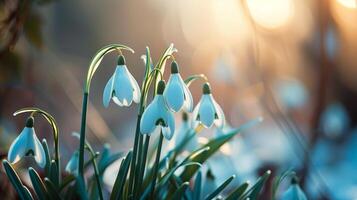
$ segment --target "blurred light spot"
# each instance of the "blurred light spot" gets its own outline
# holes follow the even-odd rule
[[[292,79],[288,78],[290,79],[285,79],[277,81],[274,85],[274,89],[276,94],[279,101],[284,107],[289,108],[299,108],[303,106],[306,102],[308,97],[308,95],[304,85],[299,81],[295,79]]]
[[[228,155],[232,155],[232,151],[230,145],[227,143],[225,144],[222,146],[221,146],[220,150],[223,154]]]
[[[286,24],[291,18],[294,12],[294,4],[293,0],[247,0],[247,5],[250,13],[255,22],[262,26],[266,28],[272,29],[280,27]]]
[[[357,7],[357,3],[356,0],[337,0],[337,2],[338,2],[342,5],[348,8],[352,8],[352,9]]]
[[[336,54],[336,51],[338,47],[338,43],[336,35],[336,32],[333,26],[331,25],[330,24],[326,33],[324,42],[325,42],[327,54],[330,59],[331,59],[335,58]]]
[[[208,143],[209,140],[207,138],[203,137],[198,137],[198,143],[202,145],[203,145],[207,143]]]
[[[349,118],[346,109],[341,104],[337,103],[334,104],[330,105],[329,105],[323,113],[321,118],[320,125],[321,128],[324,133],[328,136],[333,138],[342,135],[346,131],[347,131],[349,124]]]

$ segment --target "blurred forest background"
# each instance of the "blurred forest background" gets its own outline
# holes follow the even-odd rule
[[[63,163],[67,162],[71,154],[78,146],[78,141],[71,136],[72,131],[79,131],[82,89],[90,59],[100,47],[113,43],[125,44],[136,50],[135,54],[126,55],[127,64],[136,79],[140,81],[145,69],[140,57],[145,51],[145,46],[150,46],[154,61],[170,43],[174,43],[179,52],[174,56],[179,63],[184,77],[196,73],[205,73],[212,84],[214,96],[223,108],[229,125],[235,127],[250,119],[263,116],[264,122],[241,135],[220,151],[227,157],[217,157],[210,163],[215,169],[218,183],[233,171],[241,181],[254,180],[262,169],[271,168],[274,174],[292,168],[299,172],[303,186],[311,199],[352,199],[357,197],[357,135],[356,123],[357,117],[357,4],[356,0],[185,0],[174,1],[154,0],[107,0],[103,1],[89,0],[72,1],[68,0],[1,0],[0,8],[0,156],[5,157],[11,141],[18,135],[24,124],[25,117],[12,117],[13,112],[23,107],[35,106],[51,112],[59,124]],[[110,55],[104,59],[102,66],[94,78],[90,97],[87,139],[97,148],[108,142],[116,151],[124,151],[132,147],[137,107],[121,108],[113,104],[106,110],[102,105],[102,94],[104,86],[116,64],[116,56]],[[50,127],[39,119],[35,126],[39,137],[51,138]],[[195,105],[199,99],[201,85],[193,84],[192,89]],[[199,135],[200,142],[204,142],[216,132],[206,131]],[[214,163],[218,158],[220,165]]]

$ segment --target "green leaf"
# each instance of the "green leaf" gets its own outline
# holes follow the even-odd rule
[[[261,120],[263,119],[259,118],[258,119],[252,120],[243,125],[239,128],[235,129],[228,133],[211,140],[205,145],[200,148],[200,149],[209,148],[209,150],[197,156],[193,157],[190,161],[194,162],[203,163],[209,158],[224,144],[230,140],[236,135],[242,131],[252,126],[258,124],[256,123],[263,121]],[[181,175],[181,179],[184,181],[189,181],[194,174],[195,174],[198,169],[199,168],[195,168],[189,167],[191,168],[186,168],[184,172]]]
[[[129,152],[125,158],[121,163],[121,165],[116,179],[114,184],[112,192],[110,198],[110,200],[115,200],[120,199],[120,195],[122,195],[124,187],[124,186],[129,169],[131,158],[132,160],[132,151],[129,151]]]
[[[173,195],[174,196],[170,199],[175,200],[181,200],[184,195],[185,195],[185,192],[189,185],[189,182],[184,182],[176,191]]]
[[[49,177],[48,177],[55,186],[57,189],[59,186],[59,179],[58,168],[56,162],[53,160],[52,159],[50,166],[50,172]]]
[[[197,175],[196,175],[194,188],[193,190],[194,194],[193,199],[195,200],[199,200],[201,197],[202,181],[202,172],[200,171],[198,171]]]
[[[252,186],[249,190],[245,192],[241,199],[244,199],[249,198],[251,200],[256,200],[258,198],[259,194],[264,186],[272,171],[268,170],[259,178],[255,185]]]
[[[3,165],[6,173],[10,181],[14,187],[16,191],[20,197],[22,199],[26,200],[33,199],[31,198],[33,197],[29,198],[27,189],[22,183],[19,177],[16,172],[11,165],[7,160],[3,160]]]
[[[105,55],[113,51],[118,50],[127,50],[132,52],[133,54],[134,52],[134,50],[127,46],[119,44],[111,44],[102,48],[98,51],[97,51],[95,55],[91,61],[88,71],[87,76],[85,90],[86,93],[89,93],[91,79],[93,78],[94,74],[98,68],[101,62]]]
[[[284,179],[290,176],[294,176],[295,174],[295,172],[290,170],[287,170],[278,177],[275,177],[273,181],[272,190],[271,195],[272,193],[272,200],[275,200],[276,198],[276,193],[278,189],[278,188]]]
[[[230,177],[225,181],[214,191],[205,198],[205,200],[210,200],[217,196],[220,192],[222,192],[235,177],[235,175],[233,175]]]
[[[195,74],[197,75],[192,75],[185,79],[184,81],[188,88],[190,86],[193,81],[200,79],[204,80],[206,82],[208,81],[207,77],[203,74]]]
[[[49,177],[50,169],[50,164],[51,160],[48,146],[46,139],[43,139],[42,142],[42,146],[44,150],[46,159],[45,171],[45,175],[48,177]]]
[[[123,153],[119,152],[121,153],[116,153],[104,159],[99,161],[98,164],[98,169],[101,175],[102,174],[103,174],[106,168],[117,160],[123,156]]]
[[[29,190],[26,186],[23,186],[23,188],[25,192],[25,196],[26,198],[24,199],[29,199],[33,200],[33,198],[30,191]]]
[[[227,200],[235,200],[240,199],[240,198],[246,190],[248,188],[249,184],[247,181],[246,183],[244,183],[241,185],[231,193],[230,193],[226,199]]]
[[[34,189],[39,200],[45,200],[49,197],[46,189],[45,186],[37,172],[31,167],[29,169],[29,175]]]
[[[60,198],[59,193],[56,188],[56,187],[52,181],[46,177],[45,176],[44,181],[45,185],[48,193],[50,196],[52,200],[61,200],[61,196]]]

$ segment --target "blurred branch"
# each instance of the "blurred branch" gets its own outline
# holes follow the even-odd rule
[[[30,1],[22,0],[12,1],[14,0],[5,0],[3,3],[4,8],[4,12],[8,12],[7,16],[5,13],[5,17],[0,23],[0,37],[5,41],[2,41],[2,44],[0,48],[0,58],[1,58],[9,51],[14,47],[20,36],[30,7]],[[14,8],[10,8],[14,4],[15,4]]]

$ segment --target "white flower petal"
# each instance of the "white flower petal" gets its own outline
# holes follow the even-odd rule
[[[103,105],[106,107],[108,107],[109,103],[112,98],[113,90],[113,84],[114,76],[116,75],[112,75],[112,76],[107,83],[104,89],[103,96]]]
[[[163,127],[162,129],[164,137],[168,140],[172,140],[171,139],[173,136],[175,129],[175,123],[173,113],[169,112],[171,111],[166,110],[166,112],[165,111],[162,111],[166,113],[164,115],[163,118],[164,120],[167,126],[168,127]]]
[[[141,93],[140,88],[137,82],[130,72],[127,70],[126,70],[130,81],[133,89],[133,100],[135,103],[139,103],[140,101]]]
[[[116,96],[112,96],[114,97],[112,98],[115,104],[116,103],[118,106],[123,107],[124,106],[122,102],[120,102],[120,101]]]
[[[214,122],[217,127],[221,127],[224,126],[225,122],[225,117],[224,113],[222,109],[219,105],[213,98],[212,96],[212,101],[215,108],[216,112],[218,118],[214,120]]]
[[[187,86],[182,79],[181,80],[183,87],[185,97],[184,108],[187,112],[192,112],[193,108],[193,100],[192,95],[190,91]]]
[[[19,161],[21,158],[25,156],[26,152],[26,146],[27,142],[31,136],[31,131],[33,131],[32,128],[25,127],[20,134],[13,142],[10,147],[8,153],[8,159],[11,163],[15,163]]]
[[[79,153],[78,151],[75,151],[72,155],[70,160],[68,162],[66,166],[65,171],[71,174],[76,175],[77,175],[78,171],[78,167]]]
[[[164,94],[165,99],[168,106],[172,111],[177,112],[181,109],[184,103],[185,98],[183,88],[181,84],[180,78],[181,78],[179,74],[177,73],[175,74],[171,74],[167,85],[165,89]]]
[[[128,76],[127,69],[125,65],[121,65],[123,66],[117,66],[116,73],[115,71],[114,88],[114,96],[116,96],[121,104],[125,106],[130,106],[132,102],[133,98],[133,89],[131,85],[131,82]]]
[[[27,154],[33,156],[38,165],[43,168],[45,166],[46,162],[46,158],[44,150],[41,143],[37,137],[35,133],[34,128],[25,127],[18,137],[15,140],[10,147],[8,155],[8,159],[11,163],[15,163],[19,161],[22,157],[27,156]]]
[[[32,139],[29,141],[28,146],[29,144],[28,149],[32,149],[34,153],[34,158],[38,165],[43,168],[46,164],[46,156],[43,147],[41,143],[37,137],[34,131],[32,133]]]
[[[201,103],[198,111],[199,119],[200,122],[207,128],[211,127],[214,121],[215,117],[215,110],[212,100],[211,102],[210,94],[204,94],[201,99]]]
[[[157,103],[157,95],[154,99],[145,110],[142,116],[140,123],[140,130],[141,134],[146,134],[150,135],[155,129],[156,127],[156,123],[159,117],[159,111]]]

